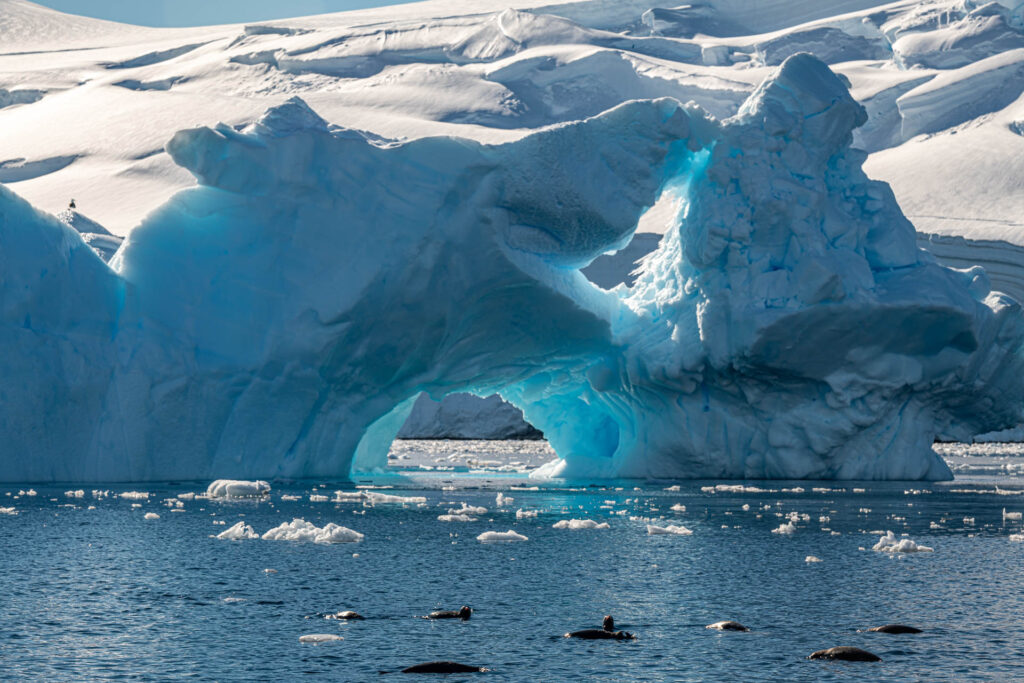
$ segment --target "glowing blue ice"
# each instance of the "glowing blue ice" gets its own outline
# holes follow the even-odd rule
[[[0,481],[338,477],[386,466],[386,450],[419,393],[499,392],[544,431],[563,460],[539,474],[573,476],[787,477],[936,479],[950,474],[929,446],[936,435],[964,436],[1021,422],[1021,315],[1016,303],[990,291],[983,272],[944,270],[920,250],[888,187],[862,175],[863,153],[849,148],[852,131],[866,116],[825,64],[797,54],[755,92],[736,117],[719,123],[695,106],[665,100],[628,102],[592,119],[553,127],[504,145],[489,146],[450,137],[397,143],[331,127],[299,100],[290,100],[241,133],[223,125],[179,132],[167,146],[174,160],[197,176],[199,187],[181,192],[133,231],[107,268],[71,230],[0,188],[0,349],[0,433],[5,445]],[[640,216],[657,201],[677,202],[677,219],[633,288],[604,291],[585,280],[578,268],[628,242]]]

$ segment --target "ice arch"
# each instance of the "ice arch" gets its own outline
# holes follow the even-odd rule
[[[0,460],[0,480],[127,480],[237,476],[334,476],[385,466],[387,448],[419,392],[500,392],[547,434],[564,461],[546,473],[573,476],[940,478],[950,473],[928,447],[935,435],[991,430],[1020,420],[1020,313],[1015,303],[989,290],[983,273],[944,270],[915,248],[914,233],[885,184],[869,181],[859,169],[864,155],[849,148],[852,130],[866,118],[840,81],[814,57],[796,55],[757,90],[736,117],[722,122],[672,100],[628,102],[592,119],[548,128],[510,144],[489,146],[451,137],[397,143],[331,127],[299,100],[288,101],[242,132],[223,126],[179,132],[167,146],[172,157],[200,181],[144,220],[107,267],[70,231],[0,188],[0,237],[3,241],[1,434],[13,454]],[[629,240],[640,215],[658,199],[678,202],[676,223],[634,287],[604,291],[587,282],[577,269]]]

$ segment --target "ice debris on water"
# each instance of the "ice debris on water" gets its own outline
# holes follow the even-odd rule
[[[299,637],[299,642],[307,644],[318,644],[343,640],[343,637],[336,634],[331,634],[318,633],[314,634],[306,634]]]
[[[85,494],[84,490],[78,489],[80,490],[73,490],[65,491],[64,494],[65,497],[76,498],[84,498]]]
[[[933,552],[933,548],[917,544],[916,542],[908,538],[897,538],[893,531],[887,531],[872,548],[873,551],[892,553],[902,553]]]
[[[124,499],[131,500],[148,500],[150,494],[147,492],[133,491],[121,492],[117,497]]]
[[[15,507],[0,507],[0,515],[17,515],[18,513]]]
[[[207,488],[206,495],[210,498],[260,498],[270,493],[271,488],[268,482],[260,480],[251,481],[245,480],[232,480],[223,479],[213,481]]]
[[[682,504],[673,504],[670,509],[676,512],[686,512],[686,506]],[[749,509],[749,506],[746,506],[746,509]]]
[[[459,508],[448,508],[448,514],[459,515],[482,515],[487,513],[487,509],[485,507],[475,506],[470,506],[463,502]]]
[[[692,535],[693,531],[686,527],[681,525],[676,525],[660,526],[652,524],[646,524],[647,535],[681,535],[685,536]]]
[[[144,516],[145,521],[146,520],[155,520],[160,519],[160,515],[154,512],[147,512]]]
[[[249,540],[259,538],[259,534],[249,525],[241,520],[229,528],[216,535],[215,538],[223,540]]]
[[[501,492],[498,492],[496,496],[496,507],[502,507],[508,505],[514,502],[514,498],[506,496]]]
[[[477,520],[477,518],[464,514],[444,514],[438,515],[437,520],[445,522],[472,522]]]
[[[552,528],[557,529],[577,530],[590,529],[609,529],[610,525],[606,522],[599,523],[590,519],[570,519],[566,520],[561,520],[552,525]]]
[[[282,541],[303,541],[324,544],[358,542],[364,540],[364,535],[351,529],[330,522],[322,528],[302,519],[297,518],[289,523],[284,523],[264,533],[261,538],[265,540]]]
[[[1010,520],[1021,521],[1024,517],[1024,513],[1017,511],[1013,512],[1009,512],[1003,507],[1002,514],[1002,518],[1005,520]]]
[[[819,558],[813,555],[809,555],[805,557],[805,563],[819,563],[823,561]]]
[[[784,523],[770,532],[774,534],[787,535],[795,534],[796,528],[792,521]]]
[[[538,510],[528,510],[520,508],[516,512],[516,519],[535,518],[538,516],[539,512]]]
[[[507,532],[492,531],[484,532],[477,536],[477,540],[481,542],[494,542],[517,541],[527,541],[529,538],[512,530],[505,531]]]

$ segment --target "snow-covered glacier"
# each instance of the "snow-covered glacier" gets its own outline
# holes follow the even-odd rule
[[[826,64],[802,53],[788,59],[729,119],[717,120],[698,106],[667,99],[629,101],[592,118],[555,125],[499,145],[443,136],[397,141],[330,125],[295,97],[241,131],[226,125],[181,131],[166,145],[171,157],[199,181],[145,218],[107,265],[68,227],[0,187],[0,302],[2,481],[337,477],[386,467],[387,449],[419,394],[500,393],[545,433],[561,458],[538,476],[942,479],[951,473],[929,447],[936,436],[958,437],[1015,425],[1022,421],[1022,320],[1018,304],[991,289],[982,269],[949,270],[920,249],[888,186],[863,175],[864,153],[850,147],[852,132],[867,116]],[[672,219],[634,286],[604,290],[587,281],[579,269],[629,242],[641,216],[655,204]]]

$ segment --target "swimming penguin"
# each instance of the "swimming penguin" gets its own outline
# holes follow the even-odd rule
[[[920,629],[902,624],[889,624],[881,626],[873,627],[868,629],[869,632],[875,632],[891,634],[918,634],[924,632]]]
[[[401,670],[401,673],[446,674],[455,673],[485,672],[489,670],[483,667],[467,665],[451,661],[434,661],[414,665]]]
[[[458,611],[448,610],[441,610],[432,612],[425,617],[429,619],[453,619],[457,618],[465,621],[471,619],[472,609],[467,606],[462,606]]]
[[[363,620],[366,618],[356,612],[349,610],[341,611],[334,614],[330,614],[324,617],[328,619],[345,620]]]
[[[880,657],[862,649],[849,646],[839,646],[817,651],[808,656],[808,659],[816,660],[818,659],[848,661],[873,662],[882,661]]]
[[[729,631],[750,632],[749,628],[735,621],[720,621],[706,626],[707,629],[710,629],[722,631]]]
[[[613,617],[607,614],[602,621],[602,629],[585,629],[564,634],[565,638],[574,638],[594,640],[635,640],[636,636],[632,633],[615,630]]]

